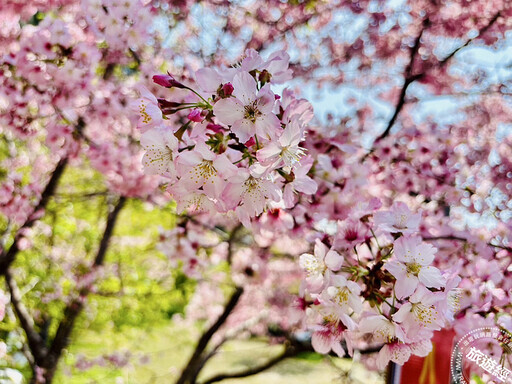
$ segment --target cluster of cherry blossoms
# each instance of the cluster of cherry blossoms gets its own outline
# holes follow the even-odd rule
[[[220,70],[205,68],[195,71],[195,82],[197,89],[179,82],[172,75],[157,75],[152,78],[158,84],[166,88],[172,88],[173,100],[158,98],[145,89],[141,89],[141,97],[136,107],[140,115],[139,127],[142,131],[141,144],[146,151],[143,160],[146,174],[161,174],[169,180],[167,189],[177,202],[179,212],[188,209],[210,212],[234,212],[240,221],[247,226],[251,218],[259,215],[267,208],[276,206],[289,207],[294,205],[296,192],[311,194],[316,193],[317,185],[307,174],[311,164],[301,144],[304,140],[307,124],[313,116],[312,107],[306,100],[295,98],[290,90],[284,90],[282,96],[273,93],[272,86],[290,79],[289,56],[281,51],[273,53],[267,60],[263,60],[255,50],[247,50],[243,59],[237,66]],[[181,116],[179,111],[187,111],[186,115]]]
[[[333,235],[317,239],[313,254],[304,253],[300,258],[300,263],[305,272],[305,278],[301,291],[300,305],[306,312],[309,326],[312,331],[312,345],[317,352],[326,353],[332,350],[340,356],[345,356],[344,343],[352,356],[353,349],[364,349],[363,345],[381,347],[376,361],[378,369],[383,369],[390,360],[400,365],[405,363],[411,355],[426,356],[432,348],[433,331],[439,330],[449,324],[458,308],[459,292],[456,287],[461,278],[443,273],[433,265],[437,249],[418,236],[421,213],[412,213],[404,203],[398,202],[393,205],[389,211],[377,211],[379,204],[369,204],[366,208],[352,214],[349,219],[337,222],[337,229]]]

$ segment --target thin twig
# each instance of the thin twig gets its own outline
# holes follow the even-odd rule
[[[269,369],[276,365],[282,361],[290,357],[297,355],[301,351],[298,349],[293,347],[288,344],[286,344],[283,352],[276,356],[270,359],[266,362],[260,365],[252,367],[242,371],[230,373],[225,373],[216,375],[207,380],[202,382],[201,384],[210,384],[224,380],[238,378],[242,378],[257,374]]]
[[[411,84],[425,76],[428,72],[424,72],[417,74],[413,74],[413,66],[421,41],[421,37],[429,24],[429,20],[427,17],[423,23],[423,27],[415,41],[415,43],[411,51],[410,59],[404,74],[404,82],[394,112],[385,129],[377,138],[374,142],[370,151],[362,158],[362,162],[375,150],[374,146],[389,135],[396,121],[406,102],[406,96],[407,90]],[[441,68],[447,64],[458,52],[469,45],[476,39],[482,36],[485,32],[491,28],[501,15],[501,11],[498,11],[489,21],[489,23],[479,30],[478,34],[474,37],[469,39],[463,44],[455,49],[446,57],[437,63],[436,68]]]
[[[58,183],[67,165],[67,158],[64,158],[59,161],[52,174],[48,183],[42,193],[39,201],[28,218],[17,231],[13,243],[7,252],[4,248],[0,254],[0,275],[5,275],[9,267],[15,259],[19,249],[18,243],[25,235],[25,230],[32,227],[39,218],[40,213],[45,210],[50,198],[55,192]]]
[[[467,238],[451,235],[447,235],[443,236],[427,237],[422,238],[427,241],[446,240],[458,241],[465,242],[469,242]],[[491,247],[507,250],[508,252],[512,253],[512,247],[510,247],[502,245],[495,244],[491,242],[487,242],[486,244]]]
[[[90,291],[90,287],[84,287],[80,293],[80,297],[67,305],[62,319],[58,327],[54,338],[52,342],[47,355],[44,360],[43,368],[45,368],[45,377],[47,382],[51,382],[56,370],[58,362],[62,354],[62,351],[70,344],[70,336],[74,328],[75,322],[83,310],[85,301]],[[107,249],[119,214],[124,206],[126,201],[126,197],[120,197],[113,209],[109,212],[104,232],[95,258],[91,267],[91,271],[93,271],[103,264]]]
[[[22,329],[24,330],[30,351],[37,362],[43,359],[47,352],[47,350],[40,335],[35,329],[33,319],[24,305],[22,301],[22,295],[9,269],[5,274],[5,280],[11,296],[11,302]]]
[[[206,349],[209,342],[213,336],[225,322],[236,306],[242,295],[244,290],[241,286],[236,288],[224,308],[224,311],[214,324],[207,329],[202,335],[198,342],[194,351],[180,377],[176,382],[176,384],[185,384],[194,383],[200,370],[205,363],[203,353]]]

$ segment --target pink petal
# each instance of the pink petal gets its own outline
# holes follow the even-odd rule
[[[420,357],[424,357],[428,355],[432,350],[432,344],[431,340],[421,340],[421,341],[414,343],[410,345],[412,353]]]
[[[219,87],[222,82],[221,76],[214,69],[208,68],[203,68],[198,70],[195,74],[196,80],[201,89],[206,92],[215,93]]]
[[[327,253],[324,260],[326,265],[330,270],[334,271],[338,271],[341,267],[343,263],[343,257],[336,252],[331,250],[327,252]]]
[[[396,313],[392,315],[393,320],[397,322],[403,322],[407,317],[410,313],[412,306],[413,305],[409,302],[408,302],[403,305],[400,308]]]
[[[243,119],[236,122],[236,123],[232,125],[231,129],[236,135],[239,139],[240,141],[245,142],[251,137],[255,134],[256,131],[254,125],[251,121],[246,119]]]
[[[445,278],[442,276],[440,271],[434,267],[430,266],[428,267],[423,267],[420,271],[418,276],[420,282],[422,282],[425,286],[430,287],[440,288],[444,286],[446,282]]]
[[[259,162],[266,163],[270,162],[275,161],[281,152],[281,148],[275,143],[271,142],[263,148],[257,151],[256,155]]]
[[[224,124],[228,125],[232,125],[237,121],[243,119],[244,115],[244,107],[240,101],[232,98],[226,99],[221,99],[214,105],[213,110],[216,117],[218,121]]]
[[[329,334],[328,331],[323,331],[319,332],[313,332],[311,341],[313,349],[317,352],[323,354],[327,354],[331,349],[332,344],[332,339]]]
[[[293,183],[292,183],[294,188],[299,192],[312,195],[312,194],[316,193],[318,186],[316,182],[308,176],[299,179],[295,179]]]
[[[397,298],[400,299],[407,297],[413,294],[418,284],[418,278],[413,275],[409,274],[396,279],[395,292]]]
[[[340,342],[334,342],[332,345],[332,350],[341,358],[345,356],[345,351],[342,346]]]
[[[242,105],[248,105],[252,103],[256,98],[257,85],[255,80],[249,73],[245,72],[241,72],[234,76],[232,83],[234,89],[232,94],[244,104]]]
[[[391,261],[386,264],[386,268],[394,277],[398,279],[401,278],[407,274],[406,267],[405,265],[397,261]]]
[[[256,132],[260,137],[264,138],[271,137],[275,137],[277,133],[280,129],[280,120],[272,112],[268,114],[264,114],[257,118],[255,124]]]

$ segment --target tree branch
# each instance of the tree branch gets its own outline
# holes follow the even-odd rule
[[[296,356],[302,352],[315,352],[310,343],[305,344],[287,335],[287,340],[285,344],[285,348],[283,352],[272,358],[266,362],[258,366],[250,367],[245,370],[239,372],[218,374],[200,383],[202,384],[210,384],[227,379],[242,378],[261,373],[262,372],[273,367],[285,359]],[[384,345],[378,345],[361,350],[358,351],[364,355],[379,352]],[[347,353],[344,357],[347,358],[351,358]],[[337,357],[336,353],[332,355]]]
[[[464,242],[468,242],[468,239],[462,237],[451,235],[446,235],[444,236],[426,237],[422,238],[427,241],[446,240],[459,241]],[[512,253],[512,247],[504,246],[505,245],[494,244],[491,242],[487,242],[486,244],[491,247],[507,250],[508,252]]]
[[[209,342],[213,336],[225,322],[237,304],[244,291],[242,287],[236,287],[228,302],[227,302],[221,315],[213,325],[204,332],[198,342],[194,351],[176,384],[194,384],[200,370],[206,361],[202,357],[203,353],[207,347]]]
[[[413,46],[411,50],[409,62],[405,69],[404,74],[404,83],[401,90],[399,98],[395,107],[395,110],[384,131],[375,141],[376,144],[383,139],[388,136],[402,109],[405,104],[405,100],[408,87],[415,81],[424,75],[413,75],[413,69],[415,60],[421,44],[421,39],[425,30],[428,28],[430,22],[428,18],[425,18],[423,21],[421,30],[416,38]]]
[[[25,236],[23,230],[30,228],[39,218],[39,213],[45,209],[51,196],[53,195],[56,189],[58,182],[62,175],[67,164],[67,158],[64,158],[59,161],[52,174],[48,183],[42,193],[39,201],[28,218],[21,226],[14,237],[13,243],[7,252],[4,248],[0,254],[0,275],[6,275],[7,271],[9,267],[15,259],[19,250],[18,243]]]
[[[30,351],[36,361],[39,361],[43,359],[47,352],[43,339],[34,327],[34,322],[31,316],[22,301],[22,296],[16,283],[9,270],[7,270],[5,274],[5,280],[11,296],[11,303],[17,316],[21,326],[25,333]]]
[[[445,58],[439,62],[438,66],[441,67],[443,66],[454,57],[456,53],[457,53],[462,49],[466,47],[472,42],[476,39],[482,36],[487,30],[491,28],[501,15],[501,11],[498,11],[491,19],[488,24],[481,29],[479,30],[478,34],[474,37],[469,39],[462,45],[457,48],[453,51]]]
[[[234,241],[235,241],[239,231],[243,228],[242,224],[238,224],[231,232],[228,239],[227,261],[230,266],[232,263],[232,259],[234,251]]]
[[[47,383],[51,382],[56,370],[58,362],[64,349],[69,345],[71,332],[72,332],[76,321],[84,307],[85,301],[90,291],[90,287],[84,287],[80,293],[80,297],[72,301],[66,308],[63,316],[42,367],[46,370],[45,377]],[[91,271],[93,271],[103,264],[106,252],[116,224],[118,216],[126,201],[126,197],[120,197],[117,203],[108,215],[104,232],[95,258],[91,267]]]
[[[201,382],[201,384],[210,384],[221,381],[227,379],[242,378],[257,374],[271,368],[287,358],[297,355],[301,351],[287,344],[283,352],[276,356],[270,359],[266,362],[261,365],[249,368],[243,371],[231,373],[218,374],[205,381]]]
[[[429,24],[429,20],[428,18],[424,20],[422,29],[416,40],[411,52],[409,63],[405,70],[404,79],[405,77],[404,84],[401,90],[400,95],[393,114],[387,125],[385,130],[377,138],[373,144],[374,145],[389,135],[392,128],[405,104],[407,90],[412,83],[422,78],[426,75],[426,72],[414,75],[412,71],[415,58],[419,49],[420,41],[423,34]],[[501,15],[501,11],[498,11],[491,19],[487,25],[483,27],[475,37],[469,39],[463,44],[453,51],[436,65],[437,68],[441,68],[447,64],[460,50],[466,47],[492,27]],[[372,148],[363,158],[364,161],[374,150],[373,146]]]

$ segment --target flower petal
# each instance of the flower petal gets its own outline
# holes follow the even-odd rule
[[[411,274],[407,274],[399,278],[397,278],[395,286],[395,293],[397,298],[400,299],[407,297],[413,294],[418,284],[418,278]]]
[[[214,105],[213,110],[216,117],[218,121],[226,125],[232,125],[237,121],[243,119],[244,115],[244,108],[241,102],[235,99],[230,98],[228,99],[221,99]]]
[[[338,271],[341,267],[343,263],[343,257],[336,252],[331,250],[327,252],[327,253],[324,260],[326,265],[330,270],[334,271]]]
[[[446,282],[445,278],[441,274],[441,272],[437,268],[430,266],[426,267],[422,267],[418,275],[420,283],[421,281],[425,286],[430,287],[440,288],[444,286]]]
[[[256,97],[257,85],[255,80],[249,73],[245,72],[240,72],[234,76],[232,84],[234,88],[233,93],[234,96],[241,101],[243,105],[247,105],[251,104],[255,101]]]
[[[329,334],[328,331],[323,331],[319,332],[314,332],[312,335],[311,343],[313,348],[317,353],[326,354],[331,350],[332,343],[332,339]]]

